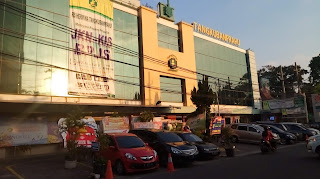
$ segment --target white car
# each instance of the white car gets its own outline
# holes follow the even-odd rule
[[[316,136],[311,136],[307,141],[307,148],[308,152],[312,152],[318,154],[320,158],[320,135],[314,135]]]

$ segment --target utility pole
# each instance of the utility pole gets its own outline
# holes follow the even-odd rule
[[[299,72],[301,71],[298,70],[296,62],[295,63],[295,69],[297,81],[298,87],[298,93],[301,94],[301,90],[299,78]]]
[[[217,89],[217,84],[215,81],[215,88],[216,96],[218,107],[218,116],[220,116],[219,102],[219,95]]]
[[[280,71],[282,86],[282,99],[285,99],[286,97],[286,93],[284,80],[282,67],[280,64]]]

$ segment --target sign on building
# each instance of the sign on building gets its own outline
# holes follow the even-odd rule
[[[69,80],[68,93],[72,95],[97,96],[108,97],[115,97],[114,82],[114,69],[112,45],[113,45],[113,3],[109,0],[70,0],[70,26],[71,30],[70,41],[70,48],[74,50],[69,52]]]

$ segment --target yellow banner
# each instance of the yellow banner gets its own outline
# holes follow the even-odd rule
[[[112,0],[70,0],[70,7],[75,8],[84,9],[95,13],[100,14],[111,19],[113,19],[113,3],[110,1]]]

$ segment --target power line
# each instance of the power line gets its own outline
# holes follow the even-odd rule
[[[48,44],[45,42],[41,42],[35,41],[31,39],[26,39],[19,37],[14,36],[9,34],[5,34],[12,37],[21,39],[33,42],[38,43],[45,45],[54,47],[69,51],[74,51],[74,49],[67,47],[59,45],[54,44],[52,43]],[[111,61],[115,61],[114,62],[120,63],[131,66],[139,68],[139,65],[135,65],[133,64],[120,61],[112,59],[108,59]],[[174,76],[198,81],[198,79],[190,77],[179,75],[171,73],[165,73]],[[144,67],[144,69],[161,73],[164,73],[161,71],[149,68]],[[11,31],[12,33],[20,35],[24,35],[21,33],[19,33],[19,34],[13,31]],[[93,56],[92,54],[84,53],[84,55]],[[1,29],[5,31],[9,31],[6,29],[0,28]],[[244,92],[250,92],[248,91],[241,91]]]
[[[36,15],[22,10],[14,7],[10,7],[16,9],[16,11],[19,11],[23,13],[23,14],[27,14],[32,17],[44,22],[47,23],[46,21],[49,21],[50,26],[51,25],[55,27],[57,27],[56,25],[58,24],[60,27],[59,29],[56,29],[61,31],[61,27],[61,26],[65,28],[65,30],[69,29],[68,32],[64,32],[66,33],[70,33],[69,31],[73,32],[74,31],[73,29],[55,22]],[[127,53],[131,54],[130,53],[135,55],[138,57],[139,57],[139,53],[125,48],[120,46],[118,46],[115,44],[115,50],[117,50],[116,48],[118,48],[124,51],[130,51]],[[167,63],[160,60],[144,55],[145,58],[150,60],[151,59],[155,61],[153,62],[157,62],[159,63],[167,65],[165,64]],[[205,75],[205,74],[200,73],[192,71],[188,69],[184,69],[180,67],[180,68],[189,72],[196,73],[199,75]],[[220,79],[219,78],[207,75],[205,76],[207,76],[211,78],[218,79]],[[223,82],[229,84],[231,83],[224,81],[221,80],[221,82]],[[8,4],[4,4],[4,6],[8,6]],[[173,75],[178,76],[175,74],[170,74]],[[40,24],[42,23],[36,22]],[[240,82],[242,81],[238,81],[236,82]],[[247,92],[249,91],[245,91],[243,92]],[[253,84],[252,81],[251,84]],[[38,16],[36,17],[33,16]],[[38,43],[40,42],[35,42]],[[44,44],[47,45],[49,44]],[[135,66],[138,67],[140,66]],[[216,72],[211,72],[214,73]],[[199,79],[194,79],[197,80]],[[184,78],[186,78],[185,76]]]
[[[102,77],[100,76],[88,73],[86,73],[61,67],[36,61],[24,58],[24,60],[29,61],[34,63],[25,63],[24,61],[24,64],[38,66],[48,67],[65,70],[71,72],[72,72],[89,75],[97,77]],[[157,90],[164,91],[168,93],[179,94],[183,95],[181,94],[191,95],[191,93],[182,93],[177,91],[169,90],[161,88],[154,87],[145,85],[144,87]],[[120,80],[108,78],[108,80],[110,80],[126,84],[138,86],[142,86],[139,84],[122,80]],[[21,58],[21,57],[5,53],[1,52],[0,53],[0,54],[17,58]],[[22,63],[18,61],[6,60],[8,59],[1,59],[3,60],[12,63]],[[242,99],[229,97],[229,98],[226,99],[235,99],[240,100]],[[205,96],[207,95],[203,95],[201,96]],[[37,64],[39,63],[40,65]],[[249,99],[251,99],[250,97]]]
[[[66,26],[50,20],[37,15],[23,10],[9,5],[2,2],[3,6],[9,6],[9,8],[14,9],[16,10],[14,11],[21,11],[19,12],[30,16],[46,23],[48,23],[53,26],[57,26],[55,25],[61,26],[56,30],[60,30],[61,32],[61,29],[66,30],[68,31],[64,33],[70,34],[69,33],[71,32],[69,31],[74,32],[75,30],[71,28]],[[198,74],[204,76],[204,75],[214,79],[219,79],[219,78],[204,74],[190,70],[185,68],[180,67],[176,67],[179,69],[184,70],[184,71]],[[143,55],[144,58],[150,60],[154,60],[152,61],[157,62],[166,66],[167,66],[167,63],[149,56],[145,55]],[[129,51],[129,53],[133,53],[134,54],[138,57],[140,56],[139,53],[123,47],[113,44],[116,48],[120,48],[120,49],[125,51]],[[225,81],[221,80],[221,82],[223,82],[228,83]],[[96,39],[98,38],[94,37],[92,38]],[[225,74],[226,76],[228,75],[226,74]],[[214,73],[216,72],[211,72]],[[258,85],[260,84],[255,84]],[[63,30],[62,32],[64,32]],[[228,76],[230,76],[229,74]],[[221,77],[220,79],[222,79]]]

